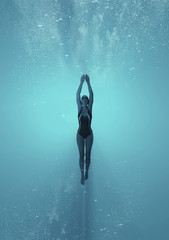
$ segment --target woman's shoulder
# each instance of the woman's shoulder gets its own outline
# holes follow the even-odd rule
[[[77,110],[79,110],[78,113],[78,117],[79,117],[82,111],[82,104],[81,107]]]
[[[92,116],[92,108],[88,107],[88,111],[91,116]]]
[[[92,105],[88,105],[88,108],[91,113],[92,111]]]

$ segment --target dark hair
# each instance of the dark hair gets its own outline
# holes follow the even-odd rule
[[[83,94],[82,99],[87,99],[88,100],[87,104],[89,104],[89,99],[85,94],[84,96]]]

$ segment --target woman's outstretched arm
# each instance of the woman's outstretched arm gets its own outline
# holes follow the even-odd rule
[[[85,79],[85,75],[82,75],[80,84],[77,91],[76,95],[76,99],[78,107],[78,113],[80,111],[81,105],[80,98],[80,94],[82,89],[82,85],[83,85]]]
[[[86,81],[88,86],[89,94],[89,105],[88,106],[90,110],[92,110],[93,100],[93,91],[90,84],[90,79],[88,75],[86,75]]]

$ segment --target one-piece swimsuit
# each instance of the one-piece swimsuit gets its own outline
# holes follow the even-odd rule
[[[79,128],[77,132],[84,138],[87,138],[92,132],[91,125],[92,115],[89,109],[87,107],[88,111],[88,112],[86,116],[83,116],[82,113],[82,106],[81,109],[79,113],[78,112]]]

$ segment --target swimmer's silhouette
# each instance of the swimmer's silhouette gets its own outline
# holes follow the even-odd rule
[[[80,159],[79,157],[79,162],[81,173],[81,184],[84,184],[84,181],[88,179],[88,173],[90,162],[90,158],[91,150],[93,142],[93,132],[91,128],[92,113],[93,97],[93,92],[90,84],[90,80],[88,75],[86,74],[87,75],[82,75],[80,84],[76,94],[76,99],[78,107],[78,114],[79,128],[77,132],[77,136],[76,138],[79,151]],[[80,99],[80,95],[83,83],[84,83],[85,79],[87,83],[89,92],[89,98],[85,95],[83,95]],[[86,162],[85,175],[84,172],[84,141],[86,138]]]

